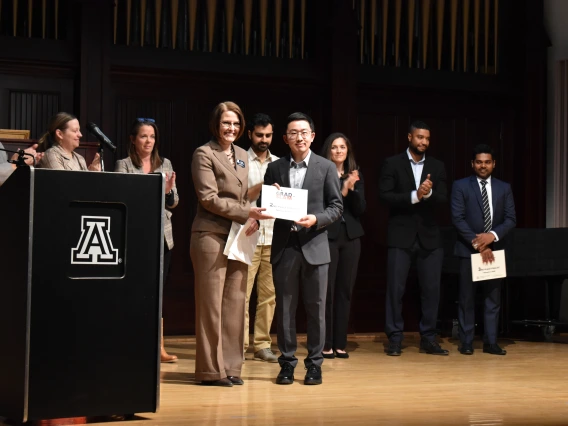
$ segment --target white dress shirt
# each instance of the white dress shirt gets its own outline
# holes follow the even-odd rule
[[[491,224],[493,224],[493,212],[492,195],[491,180],[491,176],[489,176],[486,180],[487,184],[486,182],[485,188],[487,193],[489,205],[491,221]],[[478,183],[480,190],[480,192],[483,193],[483,187],[481,183],[482,179],[478,177],[477,178]],[[495,241],[498,241],[499,239],[497,235],[494,231],[491,230],[490,233],[492,233],[495,237]]]
[[[250,147],[247,152],[249,161],[248,188],[250,188],[256,185],[263,183],[265,174],[269,163],[276,161],[279,157],[272,154],[268,150],[266,159],[262,162],[253,150]],[[256,245],[271,245],[273,235],[274,219],[268,219],[259,221],[259,238]],[[250,199],[250,203],[255,203],[257,200]]]
[[[420,181],[424,165],[425,159],[425,153],[419,162],[415,162],[410,152],[409,147],[407,150],[407,155],[408,155],[415,180],[415,184],[417,189],[419,188],[421,183]],[[417,195],[417,190],[411,191],[411,201],[413,205],[420,202]],[[428,198],[432,195],[432,188],[429,193],[423,196],[424,200]]]

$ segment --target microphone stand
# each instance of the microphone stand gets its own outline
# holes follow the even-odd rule
[[[35,157],[32,155],[25,152],[24,150],[20,149],[18,151],[14,151],[0,148],[0,151],[4,151],[5,152],[14,154],[18,154],[18,158],[16,160],[8,159],[8,163],[16,164],[17,168],[18,167],[26,166],[25,159],[26,156],[31,157],[33,161],[33,165],[35,168]]]
[[[102,172],[106,171],[104,169],[103,150],[103,145],[104,144],[100,143],[99,144],[98,152],[100,156],[101,172]]]

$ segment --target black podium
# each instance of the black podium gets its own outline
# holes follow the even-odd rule
[[[162,284],[164,180],[161,174],[145,175],[45,170],[25,167],[17,169],[0,188],[0,357],[0,416],[20,421],[83,416],[98,416],[156,412],[159,404],[160,368],[159,352]]]

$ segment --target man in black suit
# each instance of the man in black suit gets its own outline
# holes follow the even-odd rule
[[[476,146],[473,152],[472,167],[474,175],[454,182],[452,189],[451,202],[452,221],[459,235],[453,253],[460,258],[460,274],[458,316],[459,320],[460,352],[465,355],[472,355],[474,350],[472,345],[475,329],[475,291],[478,283],[482,288],[484,295],[484,339],[483,352],[498,355],[505,355],[506,351],[497,344],[497,335],[502,279],[487,280],[473,283],[472,276],[471,255],[477,252],[481,253],[483,263],[494,261],[493,249],[503,249],[504,239],[509,231],[516,226],[516,216],[513,195],[510,185],[491,176],[495,166],[492,148],[482,144]]]
[[[430,128],[422,121],[415,121],[410,126],[408,136],[409,148],[401,154],[386,159],[382,169],[379,184],[379,199],[390,207],[387,237],[388,250],[387,265],[386,319],[385,330],[389,340],[387,355],[400,356],[403,336],[402,300],[411,263],[415,259],[421,291],[422,318],[419,325],[421,338],[420,350],[430,354],[447,355],[448,351],[441,348],[435,339],[439,300],[441,271],[443,259],[442,241],[436,218],[438,206],[447,201],[446,175],[444,164],[440,161],[425,154],[430,142]]]
[[[341,216],[343,208],[339,182],[335,165],[330,161],[317,155],[310,150],[310,146],[315,136],[314,123],[310,117],[302,113],[294,113],[288,117],[284,142],[290,147],[290,154],[268,165],[263,184],[281,187],[302,188],[308,190],[307,215],[295,222],[286,220],[276,219],[274,226],[271,257],[276,297],[276,305],[278,346],[281,354],[278,360],[281,368],[276,380],[276,384],[292,384],[294,379],[293,373],[298,361],[294,354],[297,348],[295,315],[300,293],[306,310],[307,322],[307,341],[308,355],[304,362],[307,370],[304,383],[308,385],[322,384],[321,366],[323,362],[322,352],[325,338],[325,305],[330,255],[326,227],[335,221]]]

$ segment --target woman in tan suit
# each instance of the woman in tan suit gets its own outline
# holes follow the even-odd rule
[[[49,169],[79,171],[84,170],[97,171],[101,171],[100,156],[97,152],[91,164],[87,167],[84,157],[74,152],[79,146],[82,135],[80,131],[80,125],[78,119],[71,114],[64,112],[59,112],[50,119],[47,132],[40,138],[39,143],[38,151],[45,152],[41,160],[38,165],[38,167]]]
[[[228,258],[222,253],[233,221],[247,226],[247,236],[258,229],[258,220],[273,218],[262,213],[265,209],[251,206],[248,200],[248,163],[247,152],[233,143],[244,133],[245,123],[241,109],[233,102],[223,102],[216,106],[211,116],[210,127],[213,139],[194,151],[192,163],[192,176],[198,200],[197,212],[192,227],[190,250],[195,279],[196,325],[196,363],[195,378],[204,385],[225,386],[242,385],[241,372],[243,358],[242,349],[244,342],[244,313],[248,265]]]
[[[177,206],[179,198],[175,182],[176,176],[171,163],[167,158],[160,157],[158,152],[159,146],[159,131],[154,119],[146,118],[139,118],[132,124],[130,135],[129,157],[117,161],[114,172],[143,174],[154,173],[165,173],[166,177],[165,200],[164,237],[165,241],[164,248],[163,283],[165,285],[171,261],[171,254],[174,244],[171,218],[172,214],[171,210]],[[165,349],[163,338],[163,322],[162,325],[161,354],[161,362],[177,362],[177,356],[168,354]]]

